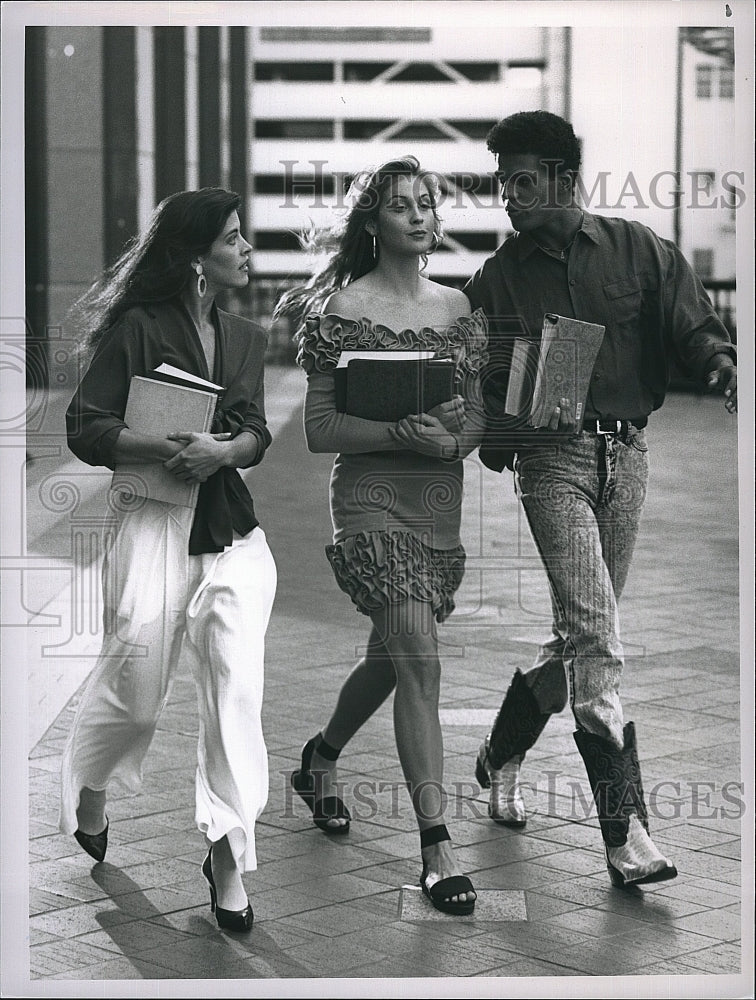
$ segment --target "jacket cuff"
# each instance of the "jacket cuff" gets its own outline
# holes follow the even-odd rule
[[[732,362],[733,366],[737,366],[737,354],[735,345],[730,344],[728,345],[722,345],[713,350],[704,365],[703,372],[703,379],[710,373],[725,365],[715,363],[715,359],[720,356],[726,357]]]
[[[112,470],[116,469],[113,454],[116,442],[121,432],[126,427],[125,423],[112,427],[101,435],[92,448],[90,464],[97,466],[104,466]]]
[[[253,427],[245,427],[241,429],[240,433],[244,432],[252,434],[255,438],[258,446],[254,458],[242,468],[248,469],[258,465],[262,460],[268,447],[273,440],[267,428]]]

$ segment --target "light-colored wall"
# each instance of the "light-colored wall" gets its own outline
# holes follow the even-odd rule
[[[596,195],[589,207],[599,214],[620,216],[640,221],[668,240],[675,237],[673,173],[676,165],[677,26],[644,27],[636,24],[621,33],[614,29],[582,27],[573,30],[572,123],[583,142],[583,178],[586,189],[591,192],[601,173],[608,172],[603,203]],[[699,52],[686,43],[683,48],[681,181],[683,186],[680,247],[691,263],[695,247],[714,249],[714,278],[735,279],[735,235],[732,214],[718,203],[723,193],[721,175],[737,166],[730,161],[735,123],[735,102],[713,99],[706,101],[695,99],[695,65],[700,62],[722,65],[717,59]],[[691,172],[713,169],[716,175],[714,196],[693,197]],[[717,208],[706,207],[717,200]]]
[[[664,26],[646,27],[636,24],[626,29],[581,27],[573,30],[572,123],[583,144],[583,178],[586,189],[590,192],[602,172],[608,172],[605,200],[594,199],[587,207],[598,214],[630,218],[648,225],[663,237],[672,239],[674,228],[673,210],[654,205],[652,195],[654,178],[662,171],[675,171],[675,129],[677,28]],[[673,179],[667,176],[658,183],[658,200],[671,206]]]

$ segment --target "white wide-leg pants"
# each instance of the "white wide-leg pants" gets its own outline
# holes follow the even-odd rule
[[[103,564],[104,638],[100,655],[83,692],[64,754],[62,769],[60,830],[71,835],[77,828],[76,812],[82,787],[103,791],[114,780],[134,794],[141,786],[143,764],[181,655],[188,656],[198,691],[199,737],[196,776],[196,821],[199,829],[213,843],[226,835],[241,872],[257,868],[254,828],[268,796],[268,764],[261,724],[264,671],[264,639],[276,589],[276,568],[262,529],[258,527],[219,554],[187,555],[193,511],[148,500],[142,509],[120,514],[117,534]]]

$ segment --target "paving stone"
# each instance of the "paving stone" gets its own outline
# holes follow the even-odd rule
[[[28,939],[30,945],[37,945],[47,943],[57,942],[61,941],[60,937],[52,933],[30,926],[29,929]]]
[[[190,939],[190,935],[174,928],[153,921],[133,920],[128,922],[108,926],[104,929],[81,936],[78,940],[83,943],[92,945],[107,951],[129,956],[137,956],[157,948],[167,951],[175,949]]]
[[[59,939],[54,941],[32,946],[29,953],[29,963],[31,978],[44,978],[98,964],[110,957],[108,951],[79,942]]]
[[[200,949],[195,939],[169,948],[155,948],[142,952],[139,956],[139,960],[164,968],[169,974],[164,978],[199,979],[250,979],[250,970],[244,958],[237,955],[229,947],[223,935],[218,931],[216,935],[203,941]],[[244,934],[245,939],[252,936]]]
[[[59,906],[70,906],[76,902],[87,902],[104,900],[108,898],[108,892],[91,881],[86,882],[70,881],[60,881],[51,878],[48,884],[42,884],[36,887],[45,893],[60,900]]]
[[[592,943],[593,939],[588,935],[565,926],[528,922],[506,922],[499,925],[494,933],[489,933],[487,939],[488,943],[505,951],[541,959],[548,954],[555,961],[563,952]]]
[[[663,843],[695,850],[706,849],[708,853],[713,853],[712,848],[724,846],[729,843],[739,844],[739,839],[732,838],[728,832],[712,829],[702,826],[696,826],[689,824],[681,824],[673,827],[667,825],[654,833],[654,842],[658,844]]]
[[[285,924],[281,921],[270,920],[263,923],[256,919],[253,931],[254,937],[254,947],[256,951],[264,953],[279,953],[294,950],[313,941],[322,941],[322,937],[313,932],[302,928],[296,929]]]
[[[727,843],[715,845],[709,848],[709,853],[721,857],[725,857],[738,860],[741,860],[741,845],[739,840],[734,841],[727,841]]]
[[[380,980],[380,988],[386,991],[386,995],[397,996],[408,991],[407,984],[402,980],[438,975],[438,973],[429,973],[421,970],[416,964],[400,958],[392,957],[391,961],[382,960],[350,971],[350,977],[357,979],[373,979]],[[386,975],[390,969],[391,979]],[[360,989],[356,985],[354,989]]]
[[[401,902],[401,889],[390,889],[392,890],[375,895],[355,898],[350,900],[351,906],[365,911],[372,915],[377,925],[384,926],[388,922],[398,920]]]
[[[528,920],[524,892],[508,892],[477,889],[477,900],[473,914],[460,917],[441,912],[428,900],[420,889],[404,886],[401,895],[401,921],[420,920],[462,920],[470,922]]]
[[[696,952],[681,956],[680,963],[684,967],[714,974],[736,974],[741,972],[742,955],[740,947],[730,943],[725,943],[709,947]]]
[[[554,880],[554,871],[543,866],[536,862],[523,862],[502,867],[481,869],[469,868],[468,873],[474,880],[476,885],[483,889],[519,890],[538,889],[545,890]]]
[[[741,932],[741,923],[740,914],[731,913],[726,910],[715,910],[676,918],[674,922],[676,926],[710,937],[729,942],[739,940]]]
[[[567,856],[571,857],[576,853],[566,845],[560,845],[552,841],[524,836],[518,831],[508,831],[493,839],[471,844],[467,847],[456,847],[455,852],[460,864],[464,867],[484,867],[507,866],[530,860],[534,860],[542,864],[552,863],[558,866],[560,855],[564,865]]]
[[[357,931],[365,931],[376,926],[377,922],[376,915],[361,908],[344,903],[337,903],[287,916],[287,922],[289,926],[312,930],[325,937],[339,937]]]
[[[575,725],[569,710],[554,716],[522,767],[530,818],[524,831],[497,827],[487,816],[488,795],[474,782],[474,758],[515,668],[527,668],[545,631],[547,587],[514,501],[488,523],[463,520],[470,562],[455,616],[443,630],[441,710],[450,798],[448,818],[458,860],[479,890],[474,916],[457,919],[437,912],[416,888],[421,866],[417,832],[394,743],[390,701],[371,719],[343,754],[339,769],[356,819],[347,838],[324,837],[288,783],[304,744],[330,714],[337,691],[363,646],[368,632],[334,584],[321,549],[330,532],[326,502],[331,457],[310,455],[302,445],[300,412],[294,413],[255,495],[261,509],[296,510],[298,516],[266,528],[282,579],[269,633],[264,723],[270,756],[271,796],[258,824],[259,871],[244,876],[256,914],[251,935],[228,935],[218,931],[198,868],[205,850],[194,823],[193,787],[197,729],[195,684],[181,668],[147,760],[142,795],[113,794],[108,811],[112,826],[108,863],[95,865],[57,831],[57,785],[62,750],[71,724],[74,697],[30,754],[30,901],[33,968],[36,978],[107,980],[241,979],[248,984],[272,979],[303,996],[311,979],[377,980],[380,995],[397,996],[422,977],[474,995],[468,979],[509,996],[499,978],[543,979],[546,995],[561,995],[558,979],[584,976],[633,976],[639,995],[648,973],[694,983],[694,977],[733,974],[740,962],[740,826],[735,785],[740,734],[738,664],[731,650],[718,648],[732,633],[732,622],[712,630],[709,607],[735,592],[731,570],[689,551],[690,530],[721,515],[723,502],[688,489],[684,525],[671,522],[668,511],[679,499],[684,470],[664,463],[669,441],[689,431],[690,409],[676,410],[674,397],[660,417],[670,421],[659,442],[656,491],[649,501],[631,578],[623,599],[627,663],[622,685],[626,716],[636,721],[655,839],[671,853],[682,874],[676,881],[624,892],[611,888],[585,772],[571,736]],[[519,548],[533,557],[537,570],[517,580],[475,567],[518,555]],[[469,462],[474,487],[498,498],[502,481]],[[691,566],[685,598],[680,597],[680,565]],[[291,571],[306,560],[313,570],[306,581]],[[659,561],[660,534],[670,556]]]
[[[556,851],[534,857],[534,863],[553,872],[553,878],[561,878],[565,874],[576,875],[591,875],[606,872],[606,864],[604,856],[597,851],[573,850],[566,847],[562,850]]]
[[[701,934],[679,928],[672,924],[668,925],[658,924],[628,933],[622,937],[626,947],[637,950],[641,954],[658,958],[665,958],[673,956],[681,956],[697,952],[711,945],[712,939]]]
[[[558,964],[532,958],[523,958],[522,956],[512,955],[512,961],[488,969],[484,972],[474,974],[477,976],[489,978],[505,978],[514,977],[521,978],[577,976],[581,974],[577,969],[570,969]]]
[[[322,900],[315,899],[311,896],[297,892],[292,889],[286,890],[279,888],[274,888],[255,893],[251,901],[255,914],[255,922],[257,923],[302,915],[303,925],[312,920],[311,913],[322,908]]]
[[[55,910],[69,907],[77,900],[57,893],[31,887],[29,891],[29,912],[31,916],[41,913],[46,913]]]
[[[558,914],[568,912],[578,907],[571,902],[551,895],[548,886],[542,891],[527,890],[525,894],[528,918],[531,923],[538,923]]]
[[[723,887],[721,883],[711,879],[694,877],[690,879],[679,879],[666,883],[661,883],[655,891],[660,897],[668,896],[701,904],[701,908],[715,909],[730,905],[739,899],[739,894],[730,886]]]
[[[700,904],[662,895],[651,886],[646,886],[633,891],[616,890],[606,895],[603,901],[593,904],[598,908],[629,915],[638,920],[653,924],[667,924],[676,918],[700,912],[702,908]]]
[[[105,928],[110,928],[134,920],[129,915],[125,914],[107,900],[101,904],[91,905],[81,905],[64,909],[59,909],[32,917],[30,921],[30,927],[45,931],[62,939],[81,937],[93,930],[99,931]]]
[[[139,958],[118,957],[86,968],[75,969],[48,977],[53,980],[81,980],[85,981],[108,980],[160,980],[170,978],[177,978],[174,973],[160,966],[145,961]]]
[[[337,939],[329,939],[325,947],[322,941],[309,944],[297,949],[295,958],[302,974],[311,969],[317,970],[317,976],[349,976],[352,970],[369,963],[382,960],[389,967],[388,957],[378,948],[370,947],[370,938],[363,938],[363,945],[356,945],[352,939],[347,944]]]
[[[361,900],[374,901],[379,894],[392,895],[391,890],[387,890],[384,884],[350,874],[341,874],[336,877],[328,877],[301,883],[298,889],[303,893],[309,895],[314,899],[326,902],[341,902]]]

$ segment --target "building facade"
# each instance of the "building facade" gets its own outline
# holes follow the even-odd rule
[[[655,43],[644,74],[620,62],[638,56],[616,32],[564,27],[492,27],[437,24],[431,27],[114,26],[30,27],[26,30],[26,142],[27,304],[30,381],[53,383],[49,341],[76,335],[64,327],[69,306],[144,224],[156,202],[172,191],[208,185],[228,187],[242,194],[242,226],[254,248],[249,292],[229,304],[268,326],[277,295],[289,284],[306,276],[312,264],[297,240],[302,228],[332,222],[353,172],[408,152],[445,179],[440,208],[446,239],[428,263],[428,275],[460,286],[510,231],[491,172],[493,162],[483,140],[492,123],[509,113],[544,108],[572,119],[583,144],[587,191],[595,191],[596,176],[610,172],[614,183],[634,167],[645,191],[655,170],[701,170],[700,191],[720,189],[727,166],[722,149],[710,136],[726,135],[733,107],[722,53],[697,50],[674,29]],[[717,202],[716,211],[651,211],[644,221],[679,244],[704,279],[734,281],[734,207]],[[639,86],[654,94],[659,124],[645,145],[635,142],[632,114],[648,113]],[[273,329],[270,352],[274,360],[291,357],[289,329]],[[590,210],[637,215],[638,205],[613,195]],[[606,64],[617,59],[618,73],[606,75]],[[623,91],[631,77],[633,106]]]

